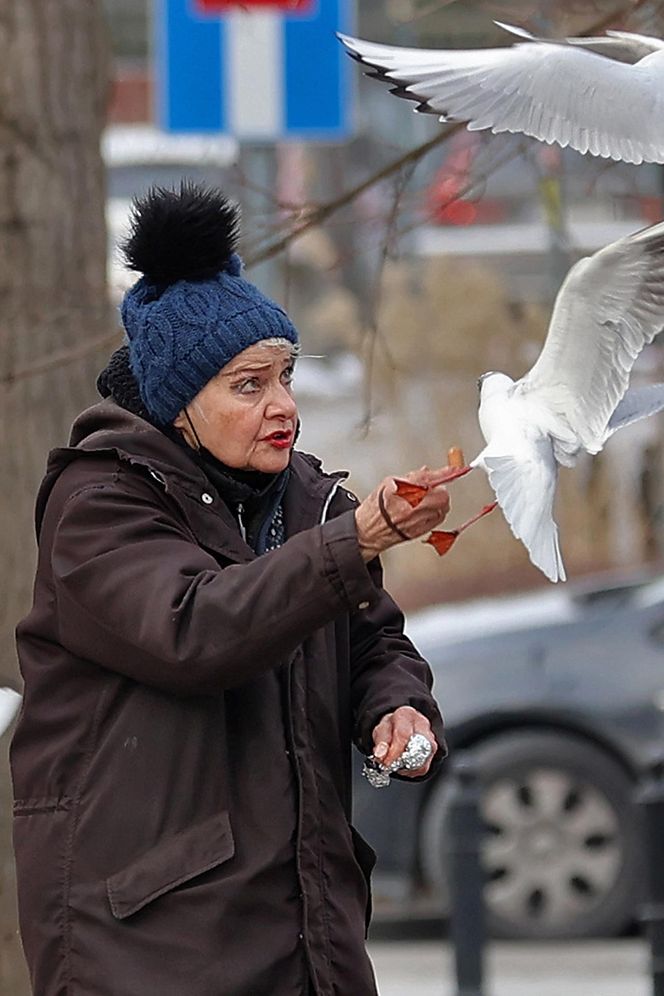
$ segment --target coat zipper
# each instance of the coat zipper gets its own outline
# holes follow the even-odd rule
[[[326,497],[322,511],[319,524],[322,524],[326,521],[330,506],[341,484],[348,478],[347,473],[344,477],[340,477],[335,480]],[[236,511],[238,523],[242,539],[246,542],[247,538],[246,529],[243,519],[244,507],[242,502],[238,502]]]
[[[243,503],[239,502],[237,506],[237,518],[240,531],[243,541],[247,540],[246,528],[242,516],[243,516],[244,508]]]
[[[323,524],[327,519],[327,515],[331,504],[341,484],[348,478],[348,474],[346,474],[342,477],[340,477],[335,480],[327,496],[323,507],[319,524]]]
[[[298,653],[294,653],[289,660],[285,672],[285,697],[284,704],[286,741],[288,746],[289,756],[295,777],[295,785],[297,801],[297,832],[295,857],[296,865],[296,872],[302,905],[303,927],[302,939],[305,953],[305,960],[312,977],[315,977],[309,947],[309,941],[307,932],[308,918],[308,905],[303,885],[300,852],[303,815],[303,799],[302,776],[295,746],[295,736],[292,705],[293,699],[293,664]],[[335,480],[326,497],[321,513],[319,524],[323,524],[326,520],[331,503],[341,483],[346,480],[348,475]]]

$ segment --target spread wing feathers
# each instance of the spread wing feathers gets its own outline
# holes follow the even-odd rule
[[[557,40],[556,44],[576,46],[617,61],[634,64],[650,54],[664,48],[664,42],[656,38],[635,33],[609,30],[605,36],[593,37],[569,37],[562,40]],[[500,21],[493,22],[509,33],[530,41],[551,44],[551,39],[538,38],[522,28],[513,26]]]
[[[607,438],[619,429],[624,427],[643,418],[656,414],[664,409],[664,384],[658,383],[629,389],[611,416],[607,428]]]
[[[570,271],[558,295],[542,352],[530,372],[514,385],[514,393],[538,402],[569,427],[581,447],[592,453],[598,453],[605,440],[609,420],[626,392],[633,364],[644,346],[652,341],[664,326],[664,222],[610,245],[589,258],[580,260]]]
[[[485,456],[484,461],[490,484],[495,493],[499,505],[515,537],[523,542],[533,563],[552,581],[567,580],[559,545],[558,528],[553,518],[553,505],[557,480],[557,464],[550,449],[546,454],[533,453],[531,459],[513,456]]]
[[[466,121],[470,130],[491,129],[493,133],[521,133],[547,143],[569,146],[582,153],[639,164],[645,161],[664,162],[664,93],[656,80],[663,74],[655,67],[631,65],[611,60],[577,46],[532,40],[506,48],[467,50],[419,50],[380,45],[345,36],[339,36],[352,56],[371,70],[368,74],[394,84],[392,93],[418,102],[417,110],[439,114],[442,121]]]

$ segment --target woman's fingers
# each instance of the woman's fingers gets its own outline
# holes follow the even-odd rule
[[[373,734],[374,749],[373,756],[384,765],[386,763],[385,759],[389,752],[392,740],[393,725],[392,721],[393,713],[389,713],[384,716],[374,729]]]
[[[419,733],[427,737],[432,747],[431,751],[423,765],[417,769],[402,769],[399,773],[405,777],[412,778],[421,777],[428,772],[434,757],[438,749],[438,744],[428,719],[420,713],[415,710],[415,732]]]
[[[358,507],[355,514],[358,538],[364,559],[368,560],[392,546],[410,539],[416,539],[440,525],[448,514],[450,506],[449,494],[444,486],[433,486],[431,482],[440,476],[441,472],[424,467],[410,473],[404,479],[427,489],[422,499],[414,505],[397,493],[397,485],[394,477],[386,478]]]
[[[432,743],[432,751],[424,765],[419,769],[412,771],[403,770],[401,773],[410,777],[417,777],[427,772],[437,748],[437,743],[427,718],[410,706],[403,706],[382,718],[373,731],[374,756],[383,766],[387,767],[403,754],[411,737],[416,733],[421,733]]]

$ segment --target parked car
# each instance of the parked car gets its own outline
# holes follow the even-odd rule
[[[435,675],[435,691],[446,718],[452,754],[470,748],[477,764],[482,787],[481,807],[485,828],[483,860],[487,876],[485,896],[490,925],[497,936],[551,938],[609,935],[621,932],[635,918],[644,880],[642,835],[634,799],[636,782],[664,750],[664,578],[646,580],[643,576],[622,582],[560,586],[539,594],[432,610],[411,619],[406,629],[431,664]],[[408,908],[436,915],[448,913],[445,852],[450,780],[448,763],[434,780],[416,785],[393,781],[388,789],[374,790],[358,776],[355,791],[355,824],[378,852],[375,890],[377,910],[388,910],[391,895],[401,913]]]

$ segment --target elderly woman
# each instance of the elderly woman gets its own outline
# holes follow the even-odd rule
[[[15,841],[22,939],[36,996],[374,996],[376,988],[364,941],[373,853],[350,825],[350,746],[391,764],[415,731],[430,739],[434,764],[444,755],[442,727],[427,666],[403,633],[401,613],[383,589],[377,554],[396,543],[420,536],[445,518],[449,502],[444,488],[432,488],[416,509],[398,496],[389,478],[361,504],[315,458],[294,449],[299,420],[291,386],[299,336],[286,314],[240,275],[234,208],[216,192],[185,185],[176,191],[156,189],[134,207],[133,230],[125,248],[129,265],[144,274],[125,297],[122,312],[128,340],[99,379],[103,402],[80,414],[69,446],[52,452],[37,503],[39,553],[33,608],[16,633],[26,695],[11,750],[15,797]],[[426,776],[432,759],[411,775]],[[411,478],[426,484],[425,469]]]

